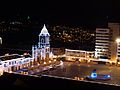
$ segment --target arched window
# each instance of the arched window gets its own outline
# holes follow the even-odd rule
[[[42,37],[41,42],[44,43],[44,39]]]

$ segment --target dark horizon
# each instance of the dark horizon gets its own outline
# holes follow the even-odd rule
[[[38,40],[37,34],[41,29],[44,23],[48,26],[47,28],[58,25],[65,26],[80,27],[87,28],[90,30],[88,31],[93,31],[98,27],[107,27],[107,23],[110,22],[116,22],[120,23],[120,1],[108,0],[109,1],[95,0],[82,0],[79,2],[70,2],[72,1],[66,2],[68,1],[60,2],[59,1],[53,2],[52,1],[46,2],[30,2],[32,1],[26,2],[13,2],[15,3],[10,2],[10,3],[8,2],[4,4],[1,3],[0,8],[0,13],[1,11],[0,17],[0,21],[6,20],[5,26],[8,25],[7,27],[3,27],[7,30],[8,29],[12,32],[6,32],[11,34],[8,36],[5,31],[5,34],[0,33],[7,39],[3,39],[3,41],[5,40],[10,42],[13,40],[13,43],[11,44],[15,44],[17,42],[20,46],[23,44],[29,44],[30,45],[34,43],[38,43],[34,40]],[[23,23],[19,28],[19,24],[17,28],[22,32],[20,33],[12,31],[14,32],[11,31],[14,30],[14,26],[10,25],[10,21],[9,20],[17,21],[17,18],[15,17],[20,17],[25,18],[22,21],[22,24]],[[30,16],[30,20],[32,23],[28,24],[27,19],[26,21],[27,16]],[[13,38],[15,38],[18,37],[17,41]],[[71,44],[67,43],[66,46],[70,45]],[[29,34],[27,38],[26,35],[27,34],[28,34],[29,31]],[[32,42],[28,42],[26,43],[26,41],[30,41]],[[10,29],[8,28],[11,27]],[[21,37],[22,34],[22,39]],[[33,37],[34,34],[34,39]],[[22,31],[23,28],[23,32]]]
[[[1,13],[0,15],[1,19],[6,18],[15,17],[13,16],[19,15],[23,16],[28,15],[35,21],[38,21],[42,23],[53,24],[59,25],[60,24],[65,25],[78,26],[83,25],[81,26],[95,27],[97,26],[106,24],[108,22],[120,22],[120,1],[118,0],[105,0],[107,1],[101,0],[81,0],[80,2],[76,2],[68,1],[70,2],[57,1],[51,2],[53,1],[45,2],[30,2],[32,1],[24,2],[10,2],[10,4],[1,4],[0,9]]]

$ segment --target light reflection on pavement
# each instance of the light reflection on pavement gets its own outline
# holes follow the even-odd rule
[[[48,70],[48,71],[43,73],[43,74],[48,75],[63,77],[71,78],[74,79],[76,77],[84,78],[85,77],[89,75],[90,75],[90,74],[93,69],[97,69],[97,73],[100,74],[110,74],[112,78],[111,80],[107,81],[98,81],[104,83],[115,84],[120,85],[120,67],[112,66],[101,65],[99,64],[100,65],[85,64],[79,64],[76,62],[77,63],[69,62],[64,62],[63,65],[60,66],[53,70]],[[41,74],[42,73],[38,73],[37,75]]]

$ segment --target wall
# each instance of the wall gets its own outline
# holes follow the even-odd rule
[[[4,88],[11,89],[26,89],[41,90],[41,89],[46,90],[70,90],[68,89],[73,90],[120,90],[120,86],[115,86],[103,84],[101,84],[90,82],[81,81],[71,80],[63,78],[58,78],[46,76],[39,76],[41,77],[33,76],[22,75],[10,73],[3,73],[5,74],[1,77],[0,78],[0,83],[2,88],[5,84],[6,87],[3,88],[6,89]]]

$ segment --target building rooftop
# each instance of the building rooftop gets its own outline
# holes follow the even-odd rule
[[[8,55],[0,56],[0,60],[3,61],[14,59],[25,57],[26,58],[31,57],[31,55],[24,55],[22,56],[18,54],[10,54],[12,55]]]
[[[10,55],[0,56],[0,60],[3,61],[14,59],[19,58],[20,58],[22,57],[18,54],[12,54]]]

